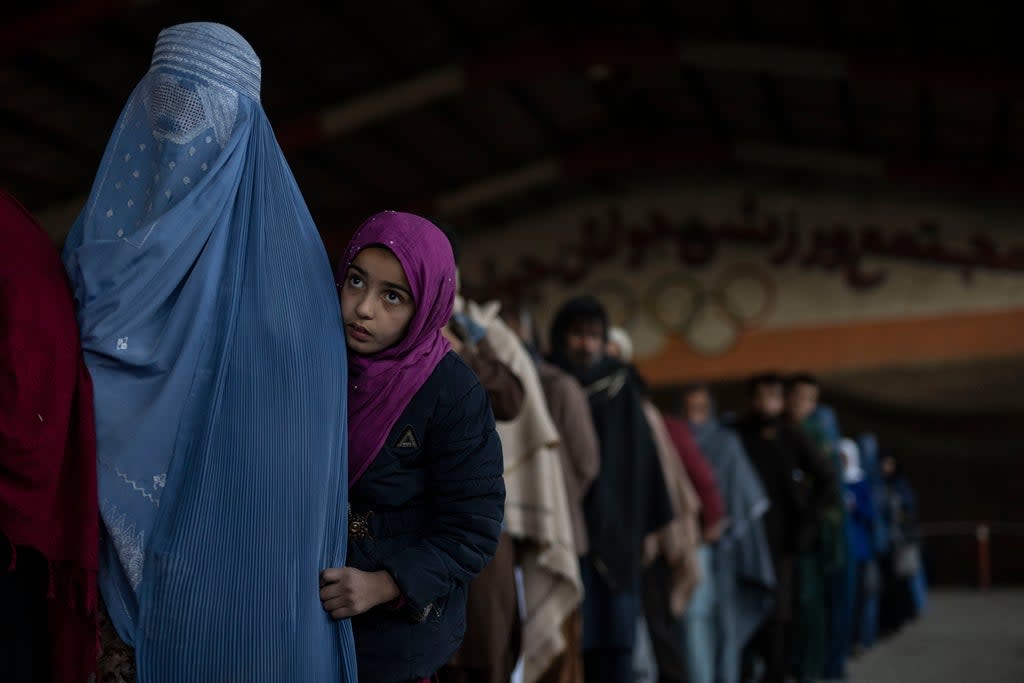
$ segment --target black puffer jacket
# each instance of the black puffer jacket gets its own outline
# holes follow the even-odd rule
[[[348,565],[366,571],[388,570],[402,591],[401,605],[381,606],[353,620],[360,682],[397,683],[431,676],[447,661],[459,646],[464,635],[467,585],[493,558],[501,531],[505,496],[501,446],[488,398],[474,373],[457,355],[449,352],[406,407],[377,458],[349,493],[353,516]],[[360,539],[360,520],[365,520],[366,535]]]

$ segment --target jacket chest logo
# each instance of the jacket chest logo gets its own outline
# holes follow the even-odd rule
[[[394,449],[411,450],[419,449],[420,445],[411,426],[407,426],[395,444]]]

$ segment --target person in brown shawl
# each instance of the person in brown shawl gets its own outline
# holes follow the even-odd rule
[[[539,373],[551,414],[560,434],[559,448],[572,521],[576,555],[581,558],[587,554],[589,543],[583,509],[583,501],[599,470],[600,464],[600,450],[586,395],[576,379],[549,363],[542,361],[539,365]],[[583,683],[584,677],[582,657],[582,614],[577,608],[564,626],[567,647],[555,661],[541,680],[545,683]]]
[[[501,314],[506,325],[515,332],[535,363],[549,413],[559,434],[557,449],[562,471],[572,530],[573,548],[578,560],[588,553],[589,540],[583,506],[584,499],[600,468],[600,449],[590,410],[588,399],[581,385],[572,376],[544,360],[539,353],[532,316],[518,303],[503,304]],[[562,629],[565,645],[537,680],[543,683],[584,683],[584,674],[582,656],[582,615],[578,605],[564,622]]]
[[[521,621],[519,613],[515,576],[517,558],[514,539],[507,532],[502,534],[495,557],[470,585],[467,601],[467,628],[461,647],[437,676],[443,683],[507,683],[515,667],[521,648]],[[496,421],[511,421],[520,414],[524,401],[524,388],[518,377],[500,358],[486,335],[486,329],[464,313],[455,313],[444,332],[454,351],[462,357],[476,374],[487,392]],[[459,256],[459,244],[452,231],[441,226],[451,243],[457,263]]]
[[[505,459],[505,531],[516,540],[516,557],[521,579],[520,607],[523,618],[522,643],[522,683],[536,683],[568,648],[563,625],[577,609],[582,597],[578,558],[575,550],[569,497],[558,452],[561,437],[550,414],[534,360],[517,335],[498,315],[501,305],[495,301],[482,305],[468,300],[463,306],[470,319],[483,327],[498,356],[520,379],[526,393],[523,408],[517,419],[497,422]]]

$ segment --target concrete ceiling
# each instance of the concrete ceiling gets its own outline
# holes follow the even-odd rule
[[[316,3],[80,0],[17,4],[0,25],[0,182],[38,212],[56,211],[60,224],[81,205],[120,107],[145,70],[158,29],[182,21],[209,19],[231,24],[250,40],[264,62],[263,102],[325,238],[346,233],[365,214],[385,207],[423,210],[469,227],[496,223],[583,192],[610,191],[619,183],[644,176],[730,172],[862,180],[970,195],[1024,197],[1024,68],[1015,7],[976,4],[945,13],[941,6],[862,2],[692,3],[678,0],[637,3],[434,0],[428,2]]]

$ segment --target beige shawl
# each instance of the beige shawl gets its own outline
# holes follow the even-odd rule
[[[558,449],[559,435],[549,412],[535,365],[519,338],[498,316],[499,307],[496,302],[483,307],[466,301],[466,311],[472,319],[487,329],[486,336],[499,357],[521,381],[524,391],[523,407],[517,420],[497,423],[505,458],[506,507],[505,511],[506,531],[521,543],[519,557],[523,576],[526,610],[523,639],[524,683],[537,681],[566,646],[563,625],[582,601],[582,587],[566,488]]]
[[[682,615],[700,579],[698,551],[701,540],[699,522],[700,501],[667,431],[660,413],[650,401],[644,401],[644,411],[652,431],[667,487],[675,514],[674,520],[661,530],[649,535],[645,541],[644,564],[648,564],[659,556],[664,557],[670,569],[672,581],[669,597],[671,612],[678,617]]]

